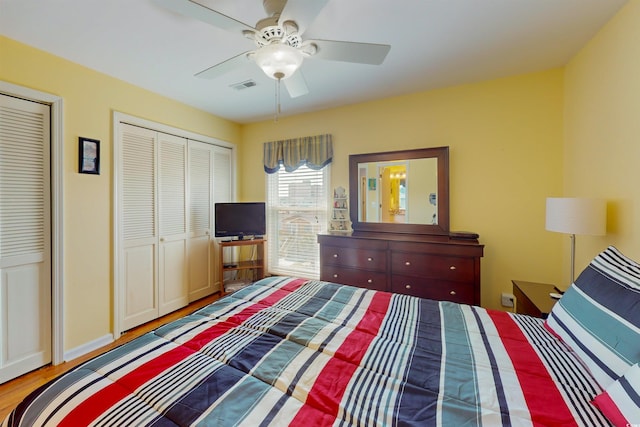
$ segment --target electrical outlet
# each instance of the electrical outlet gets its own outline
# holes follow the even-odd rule
[[[509,293],[502,293],[501,296],[501,302],[502,306],[507,307],[514,307],[514,303],[515,299],[514,295]]]

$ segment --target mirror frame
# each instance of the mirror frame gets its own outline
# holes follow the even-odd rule
[[[449,235],[449,147],[428,148],[361,154],[354,154],[349,156],[349,184],[350,218],[354,232],[369,232],[404,233],[430,235]],[[372,222],[360,222],[358,218],[359,197],[358,170],[358,165],[362,163],[383,162],[413,159],[421,158],[437,158],[438,189],[438,224],[407,224]]]

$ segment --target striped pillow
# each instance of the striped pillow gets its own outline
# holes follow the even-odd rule
[[[640,265],[623,255],[614,247],[610,246],[594,258],[554,307],[545,323],[546,327],[566,343],[582,360],[603,389],[609,386],[627,371],[631,366],[640,361]]]
[[[627,373],[613,383],[602,393],[595,398],[592,403],[603,412],[604,415],[616,426],[628,426],[640,424],[640,366],[636,363]]]

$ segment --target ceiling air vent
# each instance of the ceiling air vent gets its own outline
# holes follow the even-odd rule
[[[255,81],[250,79],[239,83],[236,83],[229,86],[233,88],[233,89],[238,90],[243,90],[258,85]]]

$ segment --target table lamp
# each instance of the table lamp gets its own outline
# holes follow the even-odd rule
[[[546,230],[570,234],[571,244],[571,283],[574,283],[575,261],[575,235],[602,235],[606,234],[606,201],[602,199],[580,198],[547,198],[546,203]]]

